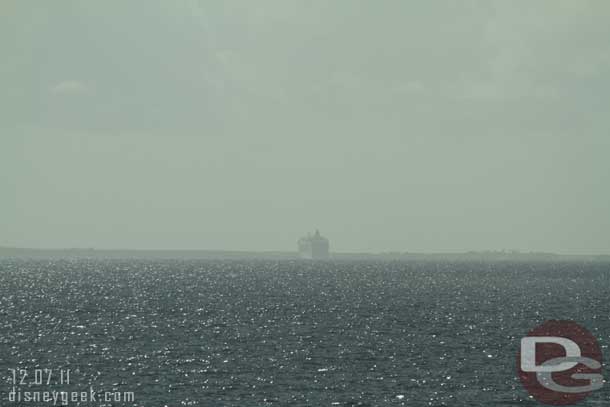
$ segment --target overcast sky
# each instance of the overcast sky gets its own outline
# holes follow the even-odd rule
[[[336,251],[449,251],[510,249],[572,253],[610,253],[610,1],[383,1],[273,0],[245,1],[55,1],[46,5],[33,1],[4,0],[0,12],[0,245],[35,247],[158,248],[262,250],[294,250],[298,236],[318,227]]]

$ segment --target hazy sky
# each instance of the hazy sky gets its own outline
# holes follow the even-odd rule
[[[248,1],[56,1],[49,3],[3,0],[0,11],[0,245],[40,247],[154,248],[294,250],[297,237],[317,227],[330,239],[336,251],[452,251],[498,249],[540,250],[568,253],[610,253],[610,1],[389,1],[268,0]]]

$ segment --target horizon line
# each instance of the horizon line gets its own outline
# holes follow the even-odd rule
[[[64,252],[68,251],[81,252],[146,252],[150,253],[159,252],[225,253],[246,254],[292,254],[299,252],[296,250],[255,250],[233,249],[222,249],[164,248],[106,248],[84,247],[58,247],[54,248],[48,247],[41,248],[31,247],[9,246],[0,245],[0,250],[54,252]],[[610,257],[610,253],[589,253],[573,254],[557,252],[541,251],[530,250],[530,251],[499,249],[494,250],[488,249],[483,250],[449,251],[423,251],[393,250],[371,251],[331,251],[332,254],[339,255],[398,255],[402,256],[411,255],[513,255],[525,255],[573,257]]]

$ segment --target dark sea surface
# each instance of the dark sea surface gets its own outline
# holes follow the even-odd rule
[[[515,370],[520,338],[537,325],[549,319],[571,319],[586,327],[596,336],[607,358],[610,339],[610,265],[598,263],[454,263],[373,261],[205,260],[34,260],[0,259],[0,406],[39,406],[53,403],[9,403],[13,369],[26,369],[33,377],[35,369],[71,369],[70,384],[21,385],[21,390],[88,390],[134,392],[137,402],[123,404],[149,407],[178,406],[492,406],[537,405],[522,388]],[[610,384],[579,405],[610,405]],[[99,401],[81,406],[124,405]]]

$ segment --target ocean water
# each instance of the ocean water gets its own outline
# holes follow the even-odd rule
[[[135,402],[95,401],[81,406],[373,406],[394,405],[417,406],[535,406],[516,377],[516,356],[521,336],[548,319],[571,319],[586,327],[596,336],[606,356],[610,339],[610,264],[557,263],[452,263],[372,261],[206,260],[36,260],[0,259],[0,406],[40,406],[54,403],[11,402],[9,396],[14,384],[11,369],[24,370],[26,384],[14,386],[20,391],[85,391],[134,392]],[[610,384],[579,405],[606,405],[610,403]],[[52,380],[34,383],[36,368],[50,372]],[[70,383],[57,383],[58,373],[70,369]]]

